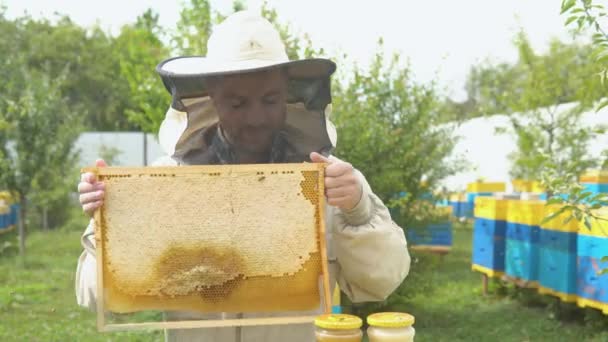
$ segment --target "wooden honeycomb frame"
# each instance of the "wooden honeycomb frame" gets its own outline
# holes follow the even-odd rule
[[[320,283],[318,276],[314,285],[318,287],[319,302],[324,313],[331,313],[331,301],[324,219],[325,200],[324,191],[324,164],[311,163],[301,164],[268,164],[246,165],[198,166],[160,167],[132,167],[128,168],[118,167],[92,168],[83,169],[83,172],[93,172],[99,180],[104,181],[113,178],[117,180],[141,177],[149,179],[156,177],[166,177],[170,179],[164,181],[171,182],[171,177],[204,177],[224,175],[234,176],[243,175],[254,176],[260,182],[269,177],[300,172],[314,175],[315,200],[316,234],[316,243],[320,257]],[[289,315],[278,317],[246,318],[219,320],[201,320],[181,321],[149,322],[118,324],[108,324],[105,315],[108,310],[106,299],[108,289],[106,288],[108,269],[106,262],[107,231],[104,222],[105,208],[112,197],[112,186],[106,182],[106,200],[101,209],[96,211],[94,217],[96,224],[95,236],[97,247],[96,251],[97,269],[97,325],[99,331],[112,331],[150,329],[176,329],[218,327],[267,325],[309,323],[313,322],[315,316],[293,316]],[[299,191],[304,191],[304,181],[301,181]],[[293,192],[293,188],[284,190]],[[307,310],[297,310],[293,311],[309,311]]]

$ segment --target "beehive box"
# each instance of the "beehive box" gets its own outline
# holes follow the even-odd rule
[[[536,181],[526,180],[517,179],[512,181],[513,189],[516,192],[523,192],[542,193],[546,191],[539,181]]]
[[[485,193],[504,192],[506,188],[505,183],[499,182],[490,183],[482,182],[475,182],[467,184],[467,193]]]
[[[496,220],[505,221],[507,217],[507,200],[492,198],[494,197],[477,197],[475,200],[474,210],[474,214],[475,218],[482,218],[492,220]]]
[[[581,183],[585,192],[586,191],[593,193],[591,195],[604,194],[608,193],[608,184],[606,183]]]
[[[6,203],[4,201],[0,200],[0,232],[4,231],[9,229],[10,225],[10,206]]]
[[[604,183],[602,184],[608,183],[608,171],[593,170],[589,171],[588,171],[580,176],[579,181],[582,183]]]
[[[474,225],[472,255],[472,269],[485,274],[491,277],[501,276],[504,272],[505,254],[505,240],[506,222],[503,220],[497,220],[482,218],[476,218]]]
[[[409,229],[407,232],[408,241],[411,246],[452,246],[452,222],[445,222],[443,223],[437,223],[431,224],[421,229]]]
[[[508,222],[532,226],[539,226],[544,219],[545,207],[546,201],[526,200],[509,200],[507,206],[507,220]]]
[[[555,296],[566,302],[576,302],[577,284],[576,280],[577,272],[577,234],[574,232],[568,232],[556,230],[540,229],[539,256],[539,269],[538,273],[539,281],[539,292],[542,294],[547,294]]]
[[[106,310],[120,313],[150,310],[166,310],[245,313],[258,312],[307,311],[322,307],[325,312],[331,312],[324,225],[324,164],[269,164],[265,165],[194,166],[154,168],[105,168],[91,169],[106,186],[105,204],[95,214],[96,229],[98,284],[98,324],[101,330],[120,330],[120,325],[106,325],[103,317]],[[238,319],[220,322],[222,326],[235,325],[279,324],[312,321],[313,317],[275,317],[266,319]],[[164,322],[153,325],[142,323],[141,328],[180,328],[180,322]],[[219,326],[219,321],[201,321],[197,323],[189,323],[188,327],[202,327]]]
[[[566,210],[559,215],[552,218],[549,217],[558,211],[565,205],[557,204],[553,204],[549,205],[545,205],[543,212],[543,219],[541,222],[541,228],[543,229],[559,231],[566,232],[578,232],[580,224],[575,218],[569,219],[572,215],[572,213],[570,210]],[[549,218],[546,222],[545,218]]]
[[[608,316],[608,276],[599,274],[600,271],[608,268],[608,262],[602,260],[608,253],[608,208],[604,207],[593,212],[598,219],[591,220],[591,229],[589,229],[582,223],[580,223],[577,240],[577,304],[582,307],[591,307],[600,310]]]

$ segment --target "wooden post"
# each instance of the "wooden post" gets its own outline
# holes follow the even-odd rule
[[[318,197],[319,214],[318,218],[319,232],[319,244],[321,255],[321,266],[323,275],[322,279],[323,283],[323,290],[324,304],[323,302],[324,313],[332,313],[332,294],[330,290],[329,275],[329,265],[327,253],[326,239],[325,214],[325,170],[326,164],[324,164],[319,168],[318,177],[319,190]]]
[[[148,156],[147,149],[148,151],[147,145],[148,147],[147,138],[147,134],[145,131],[143,134],[143,165],[146,166],[148,165]]]
[[[487,296],[488,292],[488,277],[486,274],[482,274],[482,292],[484,296]]]
[[[25,225],[26,203],[24,196],[22,194],[21,198],[18,218],[18,222],[19,244],[19,253],[21,257],[25,256],[26,249],[25,242],[26,238]]]
[[[439,252],[439,260],[440,264],[442,264],[444,260],[444,258],[446,254],[445,252]]]
[[[48,219],[48,208],[45,204],[42,208],[42,226],[44,231],[48,231],[49,230]]]

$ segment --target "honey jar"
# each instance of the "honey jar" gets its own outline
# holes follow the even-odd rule
[[[367,335],[369,339],[369,342],[414,342],[415,329],[412,326],[415,320],[413,316],[406,313],[391,312],[375,313],[367,317],[367,322],[369,326],[367,330]]]
[[[359,317],[345,314],[327,314],[316,317],[315,321],[316,330],[315,334],[317,342],[361,342],[362,338],[362,330],[361,332],[362,321]]]

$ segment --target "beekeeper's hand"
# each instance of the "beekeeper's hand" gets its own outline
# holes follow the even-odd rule
[[[96,180],[96,176],[92,173],[82,173],[79,185],[78,183],[79,200],[83,210],[87,215],[92,216],[96,209],[98,209],[103,204],[105,184]],[[96,162],[96,167],[105,167],[107,166],[104,160],[98,159]]]
[[[346,211],[352,210],[360,202],[362,195],[362,185],[359,179],[355,173],[355,170],[352,165],[335,157],[329,158],[325,157],[319,153],[313,152],[310,156],[312,162],[320,163],[324,162],[328,164],[325,170],[325,187],[328,204],[339,208]]]

